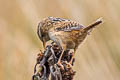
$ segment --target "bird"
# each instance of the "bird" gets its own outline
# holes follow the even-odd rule
[[[57,44],[58,46],[62,48],[62,52],[57,63],[58,65],[62,66],[61,61],[63,55],[65,50],[69,50],[72,49],[74,50],[73,55],[69,63],[72,64],[73,59],[77,49],[78,49],[78,46],[82,43],[92,30],[94,28],[99,24],[102,23],[102,18],[97,19],[96,21],[91,24],[87,26],[84,26],[78,22],[72,20],[56,17],[49,17],[45,18],[39,22],[37,30],[37,33],[40,39],[43,43],[44,49],[46,46],[46,42],[50,40],[51,40]]]

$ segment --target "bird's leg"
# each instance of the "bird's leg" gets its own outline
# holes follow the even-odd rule
[[[61,39],[58,39],[56,40],[60,48],[61,46],[62,50],[62,51],[59,58],[57,64],[62,68],[60,69],[64,70],[64,66],[61,64],[61,60],[65,50],[66,50],[66,44],[63,43]]]
[[[60,67],[61,65],[61,67],[64,71],[64,67],[61,63],[61,61],[64,51],[64,49],[63,49],[61,54],[57,63]]]
[[[72,57],[69,63],[72,65],[73,60],[75,55],[76,49],[75,47],[73,54],[72,53]]]

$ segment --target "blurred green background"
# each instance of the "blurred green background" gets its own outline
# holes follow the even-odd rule
[[[91,35],[89,35],[85,42],[81,45],[77,51],[76,56],[76,60],[74,68],[77,72],[74,80],[120,80],[120,21],[120,0],[0,0],[0,80],[31,80],[31,79],[33,72],[33,68],[35,64],[36,60],[37,54],[41,48],[43,50],[42,44],[37,35],[36,32],[39,21],[48,16],[59,17],[71,19],[77,21],[86,26],[94,21],[99,17],[103,17],[104,21],[104,23],[100,25],[95,29],[92,31]]]

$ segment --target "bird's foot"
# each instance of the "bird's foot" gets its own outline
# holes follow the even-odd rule
[[[60,63],[62,62],[57,62],[57,65],[60,66],[61,69],[64,70],[64,66]]]
[[[70,60],[69,64],[71,64],[72,66],[73,60]]]
[[[69,65],[71,68],[72,66],[72,65],[69,61],[69,64],[66,60],[65,63]]]
[[[75,60],[73,57],[72,58],[69,62],[70,65],[71,63],[72,67]]]

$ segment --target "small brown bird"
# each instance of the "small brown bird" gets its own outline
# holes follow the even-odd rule
[[[43,43],[44,48],[45,48],[46,42],[50,40],[54,41],[56,44],[60,46],[63,50],[60,57],[58,61],[58,64],[62,66],[61,63],[61,59],[63,54],[65,50],[70,49],[74,49],[73,57],[72,58],[70,62],[70,64],[71,64],[75,53],[79,45],[83,42],[86,37],[95,26],[101,23],[102,23],[101,17],[100,19],[99,19],[95,22],[86,27],[82,25],[77,22],[70,20],[61,18],[53,17],[49,17],[44,19],[39,23],[37,31],[37,33],[40,39]]]

